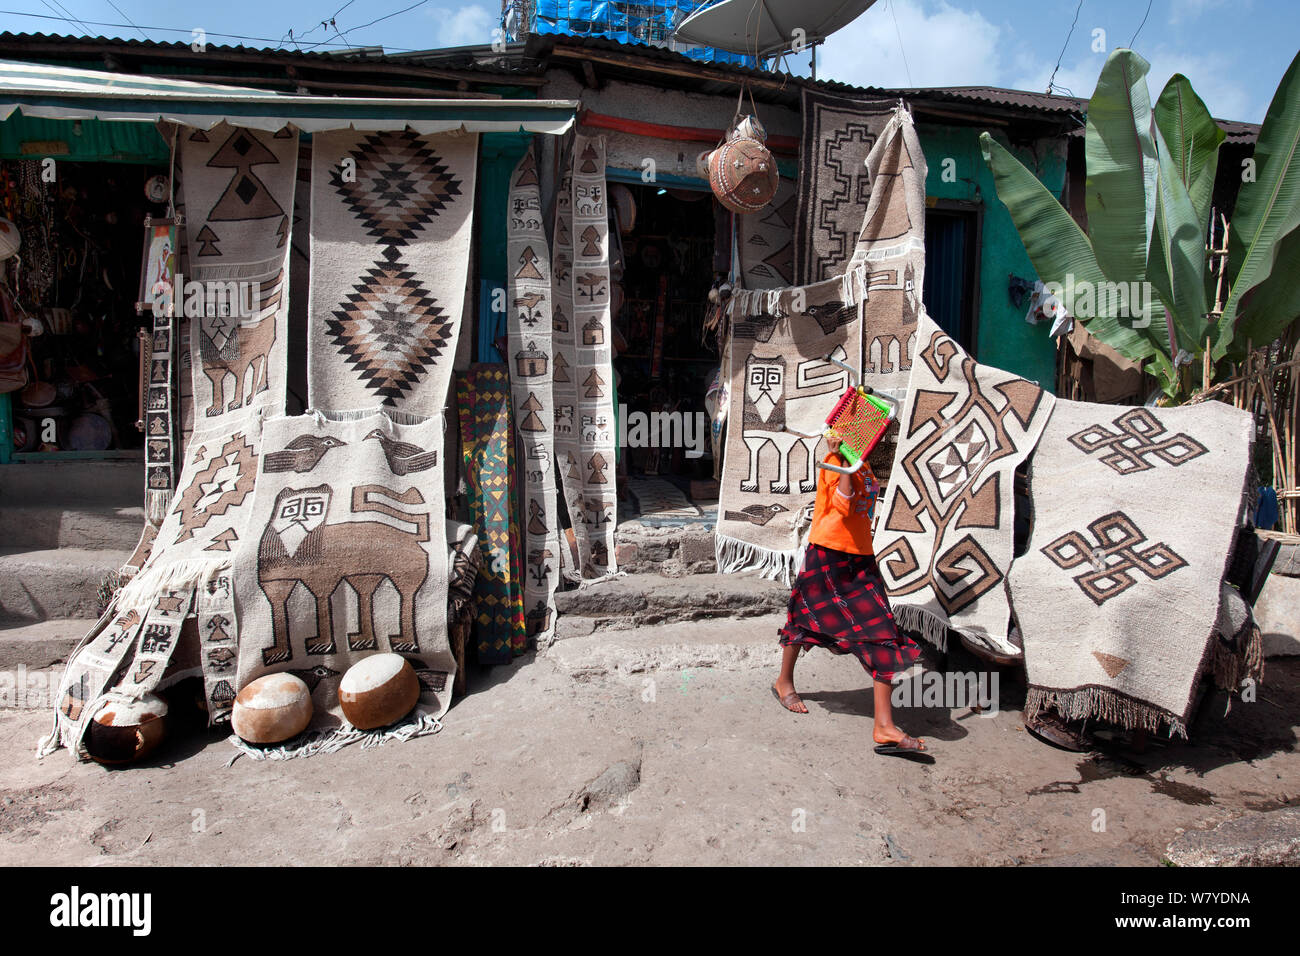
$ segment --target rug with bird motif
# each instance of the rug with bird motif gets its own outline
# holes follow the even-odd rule
[[[477,135],[464,133],[421,135],[409,130],[367,131],[344,130],[316,133],[312,145],[310,268],[311,322],[308,329],[308,395],[310,407],[337,410],[383,407],[407,414],[434,416],[444,410],[461,326],[471,240],[477,157]]]
[[[860,368],[861,321],[859,307],[851,294],[851,281],[839,278],[811,285],[768,292],[739,292],[731,298],[730,403],[714,545],[720,572],[751,570],[789,583],[800,565],[817,487],[817,463],[826,455],[821,435],[825,419],[850,383],[849,372],[827,360],[832,358]]]
[[[525,570],[523,585],[527,635],[545,646],[553,637],[555,616],[554,592],[559,579],[558,510],[554,447],[555,408],[553,394],[554,365],[551,264],[541,205],[538,172],[534,151],[531,147],[513,171],[508,201],[507,244],[509,275],[508,362],[519,449],[523,456],[515,476],[521,479]]]
[[[269,673],[288,672],[300,677],[312,691],[314,717],[304,737],[278,750],[329,750],[363,737],[347,724],[338,705],[338,682],[352,665],[375,652],[396,652],[412,664],[422,690],[417,710],[385,734],[403,738],[433,731],[449,706],[456,667],[448,635],[449,573],[443,471],[442,418],[423,420],[375,409],[368,412],[306,414],[267,420],[263,435],[263,460],[254,507],[232,573],[238,635],[237,688]],[[199,638],[209,641],[215,625],[201,593],[197,604]]]
[[[514,517],[514,464],[510,382],[505,366],[478,363],[456,377],[463,462],[462,470],[481,555],[480,569],[475,586],[475,635],[477,658],[480,663],[508,663],[528,647],[523,598],[522,538]]]

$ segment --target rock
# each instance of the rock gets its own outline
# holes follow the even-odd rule
[[[679,553],[679,559],[685,564],[689,565],[715,561],[715,546],[714,535],[696,532],[683,534],[680,540]]]
[[[1227,821],[1210,830],[1189,831],[1175,838],[1167,848],[1166,855],[1169,861],[1178,866],[1267,866],[1300,865],[1300,806],[1276,810],[1248,812],[1240,817]]]
[[[580,803],[582,810],[601,809],[617,803],[639,787],[641,776],[639,762],[619,761],[610,766],[583,789],[581,796]]]

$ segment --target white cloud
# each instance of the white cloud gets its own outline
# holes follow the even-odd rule
[[[1224,6],[1228,0],[1179,0],[1169,5],[1169,12],[1168,23],[1173,26],[1197,20],[1207,12]]]
[[[998,45],[1003,31],[976,11],[963,11],[942,0],[885,0],[831,37],[818,51],[818,77],[861,86],[893,87],[960,86],[996,83],[999,75]]]
[[[451,47],[475,45],[484,45],[492,42],[493,32],[499,25],[499,19],[496,13],[484,6],[473,4],[457,8],[453,11],[441,10],[430,11],[438,22],[436,47]]]

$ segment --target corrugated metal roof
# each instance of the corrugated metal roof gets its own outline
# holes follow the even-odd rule
[[[1053,122],[1069,122],[1069,117],[1086,115],[1087,99],[985,86],[917,88],[862,87],[833,80],[816,80],[729,64],[699,62],[669,49],[640,44],[629,45],[605,38],[530,34],[524,42],[509,44],[503,52],[484,45],[374,55],[370,47],[361,51],[327,52],[304,51],[279,48],[208,44],[211,54],[259,55],[315,65],[347,63],[363,69],[366,64],[404,64],[502,79],[542,76],[548,59],[556,48],[610,53],[691,72],[691,87],[707,94],[734,90],[738,82],[748,79],[757,99],[798,107],[800,89],[806,86],[843,94],[879,98],[905,98],[917,105],[938,107],[945,103],[971,114],[972,120],[985,112],[977,107],[992,107],[992,113]],[[65,46],[71,56],[91,45],[116,47],[126,52],[190,51],[189,43],[102,37],[80,37],[51,34],[24,34],[0,32],[0,42],[33,42]],[[1259,124],[1217,120],[1231,144],[1251,144],[1257,139]]]
[[[385,53],[381,47],[364,47],[331,51],[300,50],[282,47],[258,47],[239,44],[222,44],[209,42],[205,50],[212,54],[259,55],[323,65],[344,62],[353,64],[420,63],[429,61],[429,53],[457,51],[416,51]],[[69,56],[86,55],[88,46],[109,46],[128,53],[158,51],[192,53],[189,41],[161,41],[99,36],[77,36],[35,33],[28,34],[6,31],[0,34],[0,43],[37,44],[67,48]],[[515,74],[536,72],[533,67],[509,62],[508,54],[495,63],[481,59],[454,64],[443,62],[438,65],[444,69],[458,69],[509,76]],[[522,52],[523,44],[514,44],[518,52]]]

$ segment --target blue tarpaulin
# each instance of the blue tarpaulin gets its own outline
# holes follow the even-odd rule
[[[646,0],[637,4],[616,0],[537,0],[521,3],[517,1],[511,6],[523,8],[527,23],[523,32],[602,37],[629,44],[643,44],[666,48],[700,61],[756,66],[754,58],[708,47],[693,46],[670,39],[674,28],[693,12],[708,4],[709,0]]]

